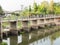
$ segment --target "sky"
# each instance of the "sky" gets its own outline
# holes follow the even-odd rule
[[[28,7],[29,5],[33,5],[34,2],[34,0],[0,0],[0,5],[2,6],[3,10],[10,11],[21,10],[21,6],[23,5],[23,7]],[[35,1],[38,5],[39,4],[44,0],[35,0]],[[60,0],[54,0],[54,2],[60,2]],[[49,2],[51,1],[49,0],[45,0]]]

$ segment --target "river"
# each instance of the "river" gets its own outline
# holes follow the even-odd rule
[[[58,32],[56,32],[50,35],[46,36],[40,36],[40,30],[36,30],[38,31],[33,31],[29,33],[22,34],[15,36],[11,36],[6,38],[1,41],[4,42],[5,42],[9,45],[60,45],[60,31]]]

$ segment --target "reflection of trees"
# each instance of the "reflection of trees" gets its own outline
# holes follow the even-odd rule
[[[17,45],[28,45],[29,41],[29,35],[27,34],[23,34],[22,37],[22,42],[19,44]]]
[[[31,43],[37,40],[37,32],[36,31],[29,34],[31,34],[31,40],[30,38],[29,43]]]
[[[10,45],[17,45],[17,36],[11,36],[10,39]]]
[[[56,38],[60,37],[60,32],[57,32],[53,34],[50,36],[51,41],[51,45],[53,45],[53,41],[57,39]]]

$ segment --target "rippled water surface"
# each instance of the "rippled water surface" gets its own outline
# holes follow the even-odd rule
[[[7,37],[7,38],[2,40],[2,42],[5,42],[9,45],[60,45],[60,32],[57,32],[51,35],[46,36],[42,37],[40,35],[40,31],[32,31],[34,32],[23,34],[22,34],[15,36]]]

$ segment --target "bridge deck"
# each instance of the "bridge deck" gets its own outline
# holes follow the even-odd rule
[[[32,17],[28,18],[30,17],[25,18],[15,19],[12,20],[12,19],[3,20],[3,18],[0,22],[2,21],[3,22],[9,22],[20,21],[25,21],[34,20],[41,19],[45,19],[56,18],[60,18],[60,14],[59,16],[54,16],[42,17],[38,17],[30,18]]]

